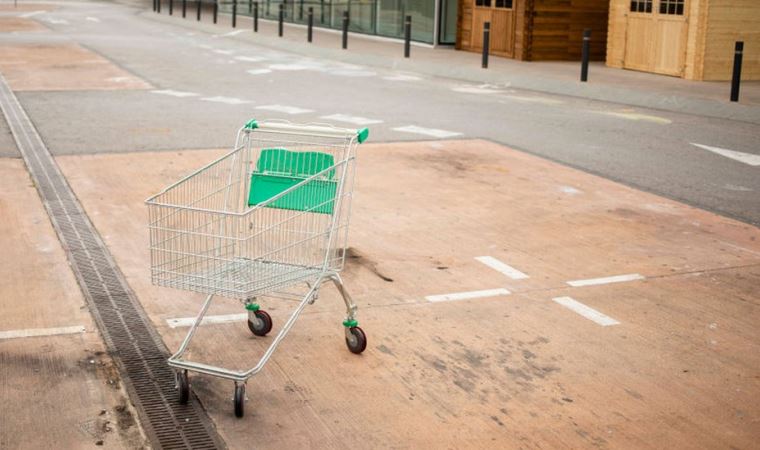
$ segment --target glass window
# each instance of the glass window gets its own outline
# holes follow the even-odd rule
[[[511,9],[513,6],[513,0],[495,0],[495,7],[498,8],[502,8]]]
[[[631,12],[648,13],[652,13],[652,0],[631,0],[630,10]]]
[[[659,14],[676,15],[683,15],[684,7],[684,0],[660,0]]]

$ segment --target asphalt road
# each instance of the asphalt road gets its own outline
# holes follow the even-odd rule
[[[279,118],[300,122],[320,121],[352,126],[335,120],[335,114],[370,119],[372,141],[485,138],[633,186],[756,225],[760,224],[760,166],[753,166],[695,147],[692,142],[760,155],[760,127],[754,124],[667,112],[514,89],[503,86],[479,87],[473,83],[306,57],[223,36],[231,29],[219,28],[217,36],[194,28],[191,20],[167,25],[140,14],[145,11],[117,4],[65,2],[57,10],[34,17],[55,32],[15,34],[3,37],[4,44],[65,42],[76,43],[95,52],[154,86],[153,90],[31,91],[16,93],[53,154],[148,151],[158,150],[231,147],[237,128],[250,118]],[[13,154],[7,139],[7,126],[0,123],[0,154]],[[418,126],[434,134],[421,134]]]

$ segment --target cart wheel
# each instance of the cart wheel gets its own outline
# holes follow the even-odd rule
[[[189,383],[188,374],[187,370],[183,370],[176,373],[177,380],[177,384],[179,392],[179,403],[184,405],[188,403],[189,397]]]
[[[259,336],[264,336],[271,331],[272,327],[272,320],[268,313],[263,310],[259,310],[254,312],[254,316],[258,319],[254,321],[248,320],[248,326],[250,330],[254,335]]]
[[[245,384],[241,383],[242,384],[236,384],[235,388],[234,401],[234,411],[236,417],[241,418],[244,416],[245,389]]]
[[[346,344],[348,348],[352,353],[359,354],[363,352],[366,348],[367,343],[367,339],[365,334],[362,329],[358,327],[349,327],[349,334],[346,338]]]

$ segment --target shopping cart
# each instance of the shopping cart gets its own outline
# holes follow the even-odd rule
[[[250,121],[239,130],[234,150],[148,199],[152,283],[158,285],[208,294],[197,317],[177,352],[167,362],[175,371],[180,404],[189,400],[188,370],[227,379],[235,382],[234,409],[236,417],[244,416],[245,382],[262,369],[305,307],[317,300],[320,287],[325,281],[332,281],[345,301],[347,312],[344,322],[346,344],[351,352],[359,354],[366,348],[366,337],[356,320],[357,307],[345,289],[339,273],[344,265],[353,184],[356,146],[368,138],[368,129],[352,130],[317,124],[297,125],[282,121]],[[245,371],[237,371],[182,359],[215,296],[239,299],[247,310],[249,330],[256,336],[265,336],[272,328],[272,319],[258,304],[261,297],[297,300],[297,306],[256,365]]]

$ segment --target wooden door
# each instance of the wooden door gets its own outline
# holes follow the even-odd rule
[[[500,56],[514,57],[515,18],[513,6],[513,0],[468,0],[472,2],[471,50],[482,51],[483,45],[483,30],[485,22],[490,22],[490,53]]]
[[[626,40],[624,60],[624,67],[631,69],[677,76],[681,76],[685,65],[686,45],[688,29],[686,10],[686,0],[632,0],[629,12],[627,16]]]

